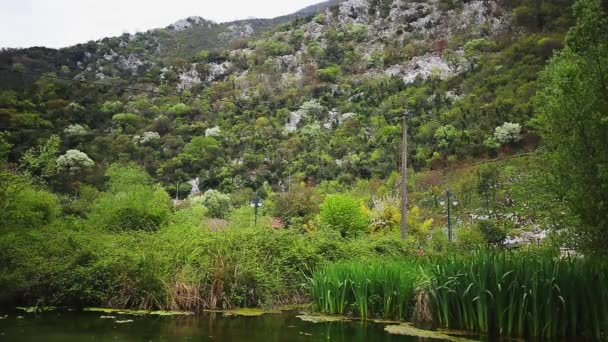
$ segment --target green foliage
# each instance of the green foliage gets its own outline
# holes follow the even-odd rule
[[[506,238],[506,234],[501,228],[497,226],[496,222],[491,220],[483,220],[478,222],[478,230],[482,235],[486,243],[496,245],[501,245]]]
[[[288,54],[290,51],[290,46],[287,44],[282,42],[274,41],[267,41],[258,47],[262,53],[266,54],[270,56],[280,56]]]
[[[450,155],[454,153],[461,143],[463,133],[451,125],[439,127],[435,132],[434,137],[436,141],[439,148],[446,153]]]
[[[483,198],[487,212],[489,213],[491,206],[496,199],[497,194],[499,185],[500,171],[496,165],[488,164],[490,165],[485,165],[478,170],[477,175],[478,176],[476,185],[477,191]]]
[[[21,165],[33,176],[41,177],[47,179],[55,175],[58,170],[58,162],[57,164],[60,148],[60,138],[53,134],[45,143],[45,144],[29,150],[21,157]]]
[[[112,116],[112,120],[115,125],[125,131],[130,132],[134,131],[142,123],[143,119],[140,115],[132,113],[119,113]]]
[[[59,216],[61,209],[57,196],[47,191],[38,189],[28,181],[25,177],[8,173],[0,172],[0,229],[3,233],[8,230],[33,229],[40,228],[51,223]]]
[[[6,158],[10,152],[12,145],[7,141],[5,137],[7,134],[4,132],[0,132],[0,168],[2,168],[3,167],[5,162],[6,162]]]
[[[478,226],[466,226],[464,227],[460,227],[456,230],[455,235],[455,239],[458,245],[464,249],[473,249],[477,247],[481,246],[487,243],[487,241]]]
[[[336,65],[331,65],[327,67],[322,69],[318,70],[319,77],[322,81],[329,82],[336,82],[341,74],[340,68]]]
[[[179,103],[169,108],[169,112],[170,112],[173,114],[179,115],[183,115],[191,111],[191,108],[187,105],[183,103]]]
[[[205,192],[201,198],[201,202],[206,209],[207,209],[210,216],[216,218],[223,218],[227,216],[231,209],[231,204],[229,196],[218,191],[210,189]]]
[[[143,231],[126,231],[121,234],[99,229],[92,220],[63,219],[50,226],[24,232],[3,232],[0,236],[0,266],[0,303],[33,304],[40,300],[49,305],[90,306],[183,310],[194,310],[257,306],[306,301],[310,287],[309,279],[313,270],[323,266],[328,261],[335,261],[378,257],[402,258],[409,250],[399,239],[398,235],[373,238],[366,236],[356,239],[339,239],[334,231],[320,231],[304,234],[290,230],[273,230],[263,224],[253,227],[247,226],[247,220],[230,215],[230,229],[211,232],[201,226],[205,213],[203,206],[195,205],[176,211],[170,218],[168,224],[154,234]],[[244,211],[233,215],[239,216],[251,214]],[[114,167],[115,173],[120,176],[120,167]]]
[[[115,114],[121,111],[123,107],[123,103],[120,101],[106,101],[101,105],[100,110],[101,112],[111,114]]]
[[[543,72],[541,78],[542,87],[538,99],[540,114],[539,120],[547,152],[546,162],[549,172],[548,178],[556,195],[565,200],[572,211],[580,218],[581,224],[575,232],[581,245],[592,252],[605,253],[605,247],[608,243],[608,221],[605,216],[608,211],[608,164],[605,157],[608,153],[608,137],[605,133],[608,129],[608,98],[607,94],[608,74],[605,67],[608,62],[608,20],[599,0],[581,0],[576,2],[575,11],[578,23],[568,34],[565,49],[554,58]]]
[[[343,238],[353,237],[366,231],[370,223],[369,218],[364,211],[361,204],[358,199],[352,196],[344,194],[336,194],[332,195],[328,195],[320,205],[320,213],[319,215],[321,223],[335,230],[339,231]]]
[[[434,320],[442,327],[453,329],[464,329],[494,336],[556,339],[561,336],[585,336],[601,339],[605,332],[608,312],[602,301],[608,294],[607,280],[608,266],[604,260],[594,258],[560,257],[552,253],[537,251],[509,253],[490,250],[481,250],[473,253],[434,259],[428,269],[429,281],[427,286],[431,299]]]
[[[414,260],[408,261],[398,261],[375,260],[365,263],[358,262],[342,263],[337,263],[315,272],[312,278],[311,295],[314,309],[320,313],[341,315],[350,314],[364,319],[377,317],[386,319],[401,320],[408,318],[412,318],[415,290],[419,284],[419,263]]]
[[[106,175],[111,178],[107,185],[108,191],[100,195],[95,202],[88,220],[90,225],[112,231],[133,231],[138,230],[151,231],[158,230],[168,222],[170,211],[170,200],[168,195],[159,185],[152,185],[147,182],[149,176],[142,170],[135,166],[125,166],[113,165]]]
[[[273,197],[273,201],[274,206],[273,215],[279,218],[289,227],[293,227],[307,223],[318,213],[321,200],[320,196],[313,187],[308,187],[302,184],[296,184],[288,192],[276,193]]]

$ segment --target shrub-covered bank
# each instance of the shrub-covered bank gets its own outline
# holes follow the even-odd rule
[[[35,305],[39,300],[46,305],[85,306],[106,306],[126,308],[193,310],[247,306],[258,306],[307,301],[309,288],[308,278],[313,270],[329,262],[352,259],[370,258],[381,255],[396,257],[405,255],[408,246],[398,240],[398,236],[366,236],[342,240],[337,232],[323,230],[312,233],[299,233],[289,230],[274,230],[265,226],[245,227],[215,231],[200,226],[201,214],[195,209],[185,209],[175,213],[168,226],[156,232],[130,231],[119,233],[91,227],[76,219],[59,221],[53,225],[33,230],[5,232],[0,237],[0,305]]]
[[[502,252],[490,250],[481,250],[473,253],[444,257],[418,258],[409,261],[389,262],[381,260],[371,263],[344,263],[332,265],[314,274],[311,293],[315,310],[325,313],[352,315],[365,318],[379,317],[393,319],[408,319],[445,328],[466,330],[483,334],[516,337],[540,337],[547,338],[583,336],[600,340],[607,338],[608,326],[608,260],[591,257],[562,257],[546,251]]]

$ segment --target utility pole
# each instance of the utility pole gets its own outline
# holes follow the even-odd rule
[[[453,230],[451,218],[451,207],[452,205],[456,206],[458,203],[456,196],[452,194],[450,190],[446,190],[445,195],[445,197],[440,198],[440,202],[441,206],[447,205],[447,217],[448,227],[447,225],[448,233],[448,238],[450,242],[453,241]]]
[[[179,182],[178,180],[176,187],[176,202],[179,201]]]
[[[257,188],[256,188],[253,199],[252,200],[251,205],[254,209],[254,226],[257,226],[258,218],[258,210],[261,206],[262,208],[263,203],[261,199],[258,191]]]
[[[254,226],[257,226],[258,215],[259,199],[258,193],[257,189],[256,189],[254,197]]]
[[[446,192],[447,204],[448,225],[448,238],[451,243],[453,239],[452,231],[451,218],[451,200],[450,195],[451,197],[451,193],[448,189]]]
[[[406,238],[407,226],[406,222],[407,210],[407,149],[407,113],[404,113],[402,124],[402,150],[401,163],[402,167],[401,174],[401,237],[403,240]]]

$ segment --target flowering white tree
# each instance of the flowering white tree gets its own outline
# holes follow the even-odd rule
[[[64,133],[69,136],[81,136],[86,134],[87,133],[87,129],[83,126],[79,124],[73,124],[68,126],[68,127],[64,129]]]
[[[142,136],[136,135],[133,138],[133,142],[136,144],[146,144],[160,139],[160,134],[157,132],[149,131],[145,131]]]
[[[64,154],[57,158],[57,166],[60,171],[66,171],[72,174],[76,174],[91,168],[94,166],[94,162],[89,158],[87,154],[78,150],[72,149],[74,150],[69,150]]]
[[[502,126],[495,127],[494,137],[498,143],[502,144],[506,144],[518,141],[521,139],[521,128],[520,124],[516,123],[505,122]]]
[[[215,137],[220,135],[221,131],[219,127],[218,126],[214,126],[205,130],[205,136],[210,137]]]

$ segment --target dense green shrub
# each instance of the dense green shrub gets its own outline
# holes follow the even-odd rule
[[[362,209],[362,205],[358,199],[352,196],[344,194],[333,194],[326,197],[320,207],[320,219],[321,223],[340,232],[343,238],[356,236],[366,231],[371,222],[368,216]]]
[[[277,193],[272,197],[273,209],[273,215],[281,219],[287,226],[291,227],[301,225],[309,222],[318,212],[322,198],[315,190],[315,188],[306,186],[301,184],[297,184],[292,187],[290,191]]]
[[[167,222],[170,214],[170,199],[167,193],[159,186],[133,186],[116,193],[105,193],[98,198],[93,207],[90,217],[90,223],[99,227],[115,231],[130,230],[145,230],[150,231],[157,230]]]
[[[570,31],[567,37],[565,49],[553,58],[541,75],[541,90],[538,95],[539,111],[538,121],[541,125],[546,151],[544,163],[548,172],[546,177],[556,197],[564,200],[580,221],[573,232],[580,246],[590,252],[605,254],[608,243],[608,221],[606,217],[608,210],[608,161],[605,157],[608,153],[608,123],[605,119],[608,115],[608,98],[606,94],[607,75],[605,67],[608,62],[608,18],[600,0],[578,0],[574,8],[578,23]]]
[[[461,247],[466,249],[470,249],[486,244],[484,237],[478,226],[466,226],[457,228],[455,233],[456,237],[456,243]]]
[[[482,220],[478,222],[478,228],[487,244],[501,245],[506,237],[506,233],[497,225],[495,221],[489,220]]]
[[[202,195],[201,202],[206,209],[207,209],[210,216],[216,218],[223,218],[227,216],[231,209],[230,197],[227,195],[215,190],[208,190]]]
[[[7,173],[0,173],[0,228],[9,229],[32,228],[40,228],[50,223],[57,218],[61,211],[57,196],[47,191],[37,189],[33,184],[21,176]]]
[[[161,186],[150,184],[150,177],[140,168],[133,166],[123,166],[115,165],[109,169],[107,175],[111,178],[107,185],[108,191],[100,195],[93,205],[89,219],[91,225],[114,231],[133,230],[143,230],[150,231],[157,230],[168,221],[170,213],[170,198]]]
[[[98,228],[91,220],[69,219],[57,220],[54,224],[24,233],[2,233],[0,237],[0,305],[14,304],[33,305],[39,300],[46,304],[76,306],[105,306],[134,308],[198,310],[205,308],[229,308],[239,306],[263,306],[282,303],[307,302],[312,272],[330,262],[367,259],[376,257],[401,258],[412,250],[408,244],[400,240],[397,233],[378,236],[362,235],[358,238],[341,239],[339,231],[322,229],[309,233],[270,229],[262,217],[257,227],[251,227],[251,220],[231,217],[228,230],[210,231],[201,226],[206,211],[201,205],[193,205],[177,211],[170,217],[169,222],[155,233],[136,230],[125,230],[120,234]],[[184,291],[197,301],[189,302],[182,297]],[[251,215],[250,208],[236,216]]]

